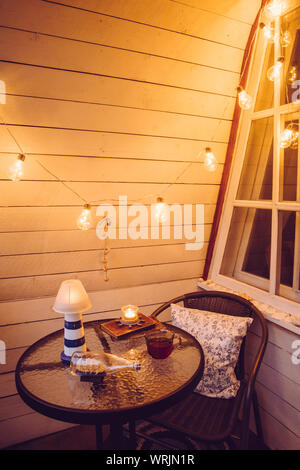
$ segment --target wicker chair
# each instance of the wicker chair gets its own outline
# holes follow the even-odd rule
[[[262,361],[268,338],[267,324],[261,312],[257,309],[246,299],[229,293],[217,291],[204,291],[186,294],[171,300],[160,307],[151,315],[156,317],[169,308],[171,303],[183,302],[185,307],[198,309],[236,316],[250,316],[254,320],[249,331],[254,330],[260,334],[259,343],[256,350],[251,347],[251,353],[254,357],[246,375],[244,362],[247,355],[247,346],[249,335],[244,339],[235,371],[241,385],[236,397],[232,399],[218,399],[206,397],[194,392],[185,397],[182,402],[172,406],[161,413],[147,418],[151,422],[205,443],[209,448],[213,444],[225,442],[232,446],[233,442],[230,436],[237,425],[240,410],[241,414],[240,449],[248,449],[250,409],[253,403],[254,414],[258,438],[263,442],[263,436],[256,392],[254,387],[257,374]]]

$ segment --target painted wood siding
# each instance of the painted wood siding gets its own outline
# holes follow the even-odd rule
[[[0,336],[7,344],[7,365],[1,365],[0,434],[1,447],[63,428],[65,424],[51,421],[34,413],[21,402],[14,389],[13,372],[17,359],[27,346],[45,334],[61,327],[61,319],[52,314],[50,306],[62,280],[73,277],[81,279],[93,297],[95,315],[116,315],[125,298],[140,305],[150,314],[158,304],[182,292],[191,290],[202,273],[228,141],[243,53],[260,1],[236,0],[217,0],[211,4],[203,0],[174,1],[170,0],[69,0],[52,2],[44,0],[0,0],[0,79],[6,83],[6,105],[0,105]],[[93,207],[95,227],[87,233],[77,230],[76,222],[83,202],[40,166],[38,161],[87,200],[110,201],[127,194],[129,200],[139,200],[149,206],[156,201],[153,195],[165,192],[166,203],[204,204],[204,248],[194,252],[185,251],[185,240],[114,240],[109,242],[109,283],[103,280],[103,242],[96,237],[96,203]],[[17,183],[10,182],[8,169],[20,151],[12,135],[16,138],[26,155],[24,179]],[[197,157],[205,146],[212,146],[219,163],[216,173],[207,172]]]
[[[300,450],[300,405],[299,401],[300,389],[300,376],[299,372],[300,366],[292,363],[292,355],[295,350],[292,347],[293,343],[299,340],[299,334],[287,330],[271,322],[268,322],[269,336],[269,340],[263,362],[257,378],[256,389],[257,391],[265,442],[270,449],[279,450]],[[259,332],[253,332],[251,339],[251,347],[255,352],[260,336]],[[254,424],[252,420],[252,429],[256,431]]]

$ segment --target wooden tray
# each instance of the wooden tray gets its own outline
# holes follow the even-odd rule
[[[116,339],[120,339],[137,332],[148,329],[153,328],[159,324],[161,324],[156,320],[143,314],[143,313],[139,312],[138,314],[140,319],[144,321],[141,326],[135,325],[130,327],[126,325],[120,325],[117,321],[118,319],[111,320],[105,323],[101,323],[101,327],[105,332],[109,334]]]

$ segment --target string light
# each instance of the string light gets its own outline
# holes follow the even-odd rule
[[[205,150],[204,166],[208,171],[212,172],[216,170],[217,166],[217,160],[215,156],[210,147],[207,147]]]
[[[274,27],[270,25],[266,25],[265,23],[261,22],[259,25],[259,26],[263,33],[266,38],[270,40],[274,41],[275,37],[274,32]]]
[[[84,230],[88,230],[91,228],[92,224],[91,208],[90,204],[85,204],[83,209],[80,215],[77,220],[77,225],[79,229]]]
[[[299,139],[299,128],[293,130],[293,134],[291,140],[291,149],[296,150],[298,149]]]
[[[252,97],[240,86],[237,88],[238,94],[239,105],[242,109],[246,110],[248,110],[251,108],[253,101]]]
[[[299,135],[299,124],[295,123],[290,123],[287,127],[281,134],[280,141],[280,147],[285,149],[290,147],[290,148],[294,150],[298,149]]]
[[[23,151],[7,125],[3,122],[7,130],[15,141],[19,148],[21,153],[17,160],[11,168],[11,179],[14,181],[19,181],[23,175],[23,165],[25,158]],[[85,203],[82,211],[77,220],[77,226],[82,230],[87,230],[91,228],[92,225],[91,204]],[[205,151],[204,166],[209,171],[215,171],[218,163],[210,147],[206,147]],[[246,93],[240,86],[239,88],[239,103],[242,109],[250,109],[253,101],[251,96]],[[166,220],[166,210],[167,206],[162,197],[157,197],[156,202],[156,215],[160,221]],[[284,2],[277,0],[273,0],[267,5],[267,9],[273,16],[277,16],[281,14],[284,8],[283,4]],[[36,160],[39,165],[75,195],[83,201],[86,200],[64,181],[58,177],[44,166],[40,161]],[[243,78],[250,55],[251,57],[252,46],[256,38],[257,32],[257,28],[251,42],[247,56],[244,62],[244,68],[241,73],[241,77]],[[107,259],[108,249],[105,245],[103,263],[106,280],[108,280],[107,271]],[[270,25],[263,33],[268,37],[273,38],[274,34]],[[1,104],[1,97],[5,104],[5,97],[1,96],[5,94],[5,86],[1,88],[2,83],[0,79],[0,102]],[[167,189],[178,181],[182,175],[193,163],[192,161],[177,178],[174,182],[168,185]],[[101,201],[93,201],[94,204]],[[149,197],[149,195],[142,197],[144,198]],[[285,42],[289,39],[285,37]],[[151,195],[152,197],[157,195]],[[0,117],[2,121],[4,120]]]
[[[268,15],[273,18],[277,18],[277,17],[281,16],[286,8],[286,1],[284,0],[272,0],[266,5],[265,10]]]
[[[290,31],[287,30],[282,33],[281,44],[283,48],[284,48],[288,47],[291,43],[292,41],[292,37]]]
[[[280,139],[280,147],[285,149],[286,148],[290,147],[291,143],[292,136],[292,132],[290,129],[286,128],[281,134]]]
[[[156,201],[155,212],[155,218],[157,222],[162,222],[160,223],[166,222],[167,218],[167,212],[166,214],[167,206],[162,197],[157,197]]]
[[[7,130],[15,141],[19,148],[21,153],[11,170],[12,179],[15,181],[19,181],[23,175],[23,165],[25,158],[23,151],[7,125],[3,122]],[[93,222],[91,214],[91,204],[85,203],[82,211],[77,220],[77,227],[82,230],[87,230],[91,228]],[[204,166],[209,171],[215,171],[218,163],[210,147],[205,148]],[[161,221],[165,221],[168,213],[166,210],[167,206],[164,201],[164,200],[161,196],[156,198],[156,217]],[[239,92],[239,104],[244,109],[250,109],[252,105],[252,97],[249,95],[240,87]],[[78,192],[77,192],[64,181],[45,167],[40,161],[36,160],[39,165],[70,191],[84,202],[85,201]],[[104,246],[103,259],[103,268],[105,276],[105,281],[108,281],[108,268],[107,255],[109,250],[105,244]],[[242,80],[244,75],[249,58],[251,57],[252,46],[256,38],[257,32],[257,28],[251,42],[247,56],[244,62],[244,67],[241,73]],[[194,162],[190,162],[180,175],[176,178],[175,182],[168,184],[167,189],[178,181],[181,177]],[[0,100],[3,92],[0,88]],[[271,30],[265,34],[270,34]],[[93,203],[97,203],[99,201],[93,201]],[[279,2],[271,2],[275,4]],[[219,125],[223,121],[220,120]],[[144,196],[145,199],[148,196]],[[108,228],[106,225],[106,231]],[[2,121],[4,120],[0,117]]]
[[[280,77],[281,71],[284,61],[284,57],[279,57],[276,63],[276,64],[269,68],[269,69],[267,72],[267,77],[270,81],[274,82],[276,80]]]
[[[266,24],[262,22],[259,25],[259,26],[263,33],[265,38],[275,43],[278,37],[278,36],[275,32],[275,27],[273,22],[269,24]],[[292,40],[292,36],[289,30],[286,30],[281,33],[281,46],[284,48],[288,47],[291,44]]]
[[[24,154],[19,154],[17,159],[10,168],[10,177],[12,181],[16,182],[21,180],[23,176],[23,168],[24,164],[25,156]]]
[[[296,66],[292,66],[289,71],[287,80],[289,84],[293,84],[294,82],[297,78],[297,68]]]

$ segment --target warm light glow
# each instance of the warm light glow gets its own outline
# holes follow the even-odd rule
[[[267,73],[267,77],[269,80],[274,82],[276,80],[280,77],[281,71],[283,65],[284,59],[283,57],[280,57],[277,61],[275,65],[270,68],[269,69]]]
[[[77,220],[77,225],[79,229],[84,230],[88,230],[91,228],[92,224],[91,207],[89,204],[85,204],[83,209],[78,219]]]
[[[10,176],[11,180],[16,182],[21,180],[23,176],[23,168],[24,164],[25,156],[20,154],[17,159],[10,168]]]
[[[287,30],[283,32],[281,42],[282,47],[287,47],[291,44],[292,40],[291,33]]]
[[[282,132],[280,140],[280,144],[281,148],[289,148],[289,147],[294,150],[298,149],[299,137],[299,124],[297,123],[290,123],[286,129]]]
[[[155,213],[154,215],[157,222],[161,222],[162,223],[167,221],[167,206],[162,197],[158,197],[156,201],[155,209]]]
[[[205,150],[204,167],[209,171],[215,171],[217,166],[217,161],[213,153],[211,148],[207,147]]]
[[[238,87],[238,94],[239,104],[241,108],[245,110],[249,110],[251,108],[253,101],[252,97],[248,94],[246,92],[242,87]]]
[[[286,1],[282,0],[270,0],[268,4],[266,5],[265,9],[267,14],[272,17],[275,18],[282,15],[284,11],[286,8]]]
[[[289,71],[287,80],[289,84],[293,84],[297,78],[297,68],[296,66],[292,66]]]
[[[91,303],[89,298],[83,285],[80,280],[76,279],[70,279],[62,282],[57,295],[55,301],[53,308],[55,312],[69,314],[79,313],[87,310],[91,307]]]
[[[269,40],[270,40],[274,41],[275,37],[275,34],[274,27],[270,25],[266,25],[265,23],[260,23],[260,25],[259,25],[265,37]]]
[[[293,133],[291,140],[291,149],[295,150],[298,149],[299,141],[299,130],[297,129],[296,131],[296,129],[292,131]]]
[[[280,147],[282,148],[286,148],[290,147],[293,134],[291,130],[287,128],[281,133],[280,142]]]
[[[130,324],[137,323],[139,319],[138,312],[139,308],[137,306],[131,305],[126,305],[128,306],[123,306],[121,310],[122,310],[122,322],[128,324]]]

